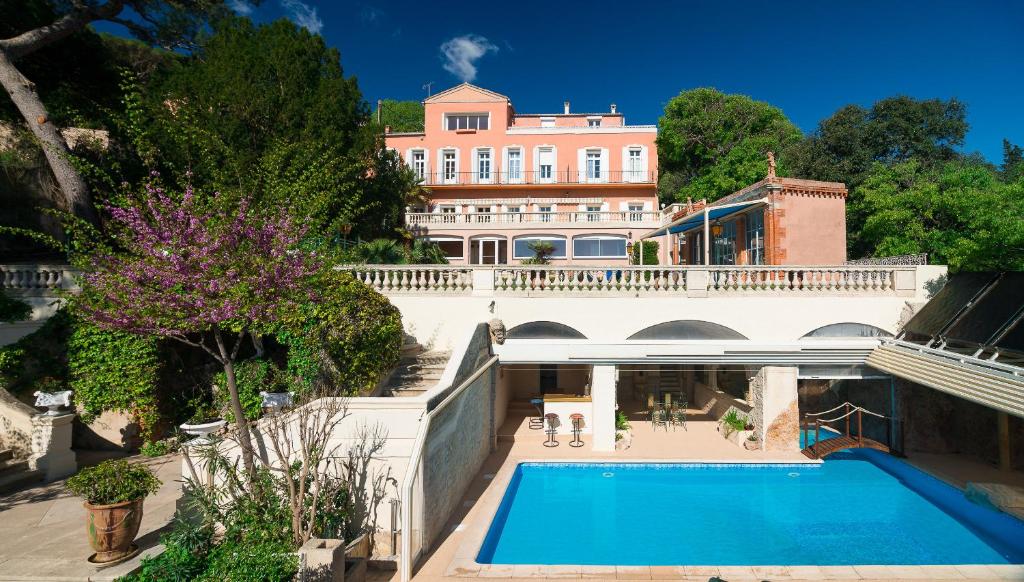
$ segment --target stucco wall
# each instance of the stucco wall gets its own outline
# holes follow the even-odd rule
[[[846,259],[845,198],[836,196],[785,194],[774,213],[780,214],[779,225],[783,230],[780,247],[785,253],[781,264],[792,265],[843,265]]]

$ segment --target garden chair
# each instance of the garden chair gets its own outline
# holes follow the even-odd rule
[[[652,427],[655,431],[659,425],[665,428],[666,432],[668,427],[668,411],[661,405],[655,405],[651,412],[651,417]]]
[[[544,416],[546,423],[547,440],[543,443],[545,447],[557,447],[559,444],[555,437],[557,430],[560,425],[560,423],[558,415],[554,413],[549,413]]]
[[[584,426],[584,418],[582,414],[578,413],[570,415],[573,436],[573,440],[568,445],[575,448],[584,446],[584,442],[580,438],[582,430]]]
[[[674,430],[676,426],[681,426],[687,431],[687,424],[686,411],[688,407],[688,403],[684,401],[680,401],[671,409],[670,420]]]

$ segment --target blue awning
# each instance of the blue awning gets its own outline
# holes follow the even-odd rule
[[[701,210],[685,216],[655,230],[642,235],[641,239],[650,238],[667,234],[679,234],[703,227],[705,219],[705,211]],[[749,201],[718,206],[713,206],[707,209],[707,219],[709,223],[733,214],[739,213],[753,206],[767,203],[767,199],[758,199]]]

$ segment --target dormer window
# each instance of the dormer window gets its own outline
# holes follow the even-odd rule
[[[555,117],[541,117],[540,120],[541,127],[555,127]]]
[[[588,117],[587,120],[588,127],[601,127],[601,123],[602,121],[601,117]]]
[[[487,130],[489,127],[489,116],[485,113],[475,113],[471,114],[445,114],[445,128],[450,131],[469,130]]]

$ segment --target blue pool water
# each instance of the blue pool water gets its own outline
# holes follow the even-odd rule
[[[961,492],[888,455],[861,450],[836,454],[821,465],[760,465],[525,463],[518,466],[477,558],[480,563],[616,565],[791,565],[1024,563],[1024,522],[966,501]]]

